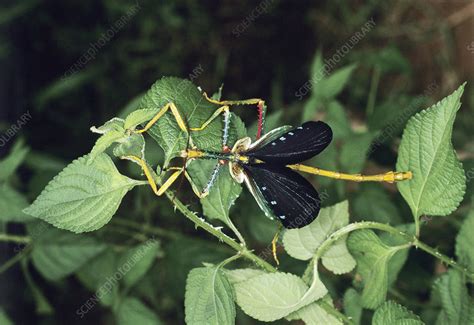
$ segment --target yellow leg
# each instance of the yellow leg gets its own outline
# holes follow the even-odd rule
[[[206,192],[204,193],[200,191],[199,190],[197,186],[194,182],[189,174],[185,170],[185,176],[188,181],[190,184],[196,196],[198,196],[201,200],[201,198],[205,198],[209,193],[210,192]]]
[[[242,100],[230,101],[225,100],[223,101],[219,100],[215,100],[211,98],[210,99],[204,91],[203,95],[209,102],[220,105],[225,105],[229,106],[236,105],[257,105],[258,111],[258,115],[257,132],[256,139],[260,138],[263,132],[265,120],[266,108],[264,100],[257,98],[246,99]]]
[[[287,165],[291,169],[303,172],[327,177],[337,179],[347,180],[359,182],[364,182],[368,181],[381,182],[393,183],[398,181],[411,180],[413,175],[411,171],[405,172],[395,172],[391,171],[383,174],[371,175],[352,174],[348,174],[325,170],[309,166],[299,164]]]
[[[203,95],[209,102],[220,105],[226,105],[230,106],[235,105],[250,105],[263,104],[264,106],[264,100],[263,100],[259,98],[254,98],[241,100],[231,101],[224,100],[224,101],[217,100],[211,99],[213,98],[208,97],[207,93],[204,92]]]
[[[156,115],[148,122],[144,128],[140,130],[136,130],[135,132],[140,133],[146,132],[170,109],[175,118],[180,129],[186,133],[188,133],[188,130],[186,126],[185,122],[178,109],[174,103],[170,102],[160,109]]]
[[[204,122],[202,126],[195,128],[190,128],[191,131],[201,131],[207,127],[211,122],[221,114],[225,112],[225,111],[229,111],[229,107],[228,105],[224,105],[216,110],[209,119]]]
[[[279,234],[281,230],[281,225],[280,225],[278,230],[275,235],[272,241],[272,251],[273,257],[277,265],[279,265],[279,261],[277,255],[277,243],[279,238]]]
[[[209,194],[207,193],[203,193],[199,191],[198,187],[194,182],[188,172],[182,167],[170,167],[166,169],[169,170],[176,170],[168,180],[172,179],[173,175],[177,174],[173,181],[171,181],[170,185],[174,182],[179,175],[184,171],[184,174],[186,178],[190,184],[195,195],[199,197],[200,198],[204,198]],[[169,185],[164,189],[165,191],[168,187],[169,189]],[[161,187],[165,187],[166,183],[165,184]]]
[[[153,191],[157,196],[161,196],[176,180],[182,172],[183,172],[184,168],[169,168],[172,169],[177,169],[166,181],[162,186],[158,189],[153,176],[152,172],[145,161],[138,157],[134,156],[127,156],[123,158],[134,161],[140,165],[146,177],[149,184]]]

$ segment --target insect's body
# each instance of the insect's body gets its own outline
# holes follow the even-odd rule
[[[323,151],[332,142],[332,129],[325,123],[320,121],[314,122],[307,122],[296,128],[285,126],[273,130],[260,137],[263,131],[264,104],[263,100],[255,99],[236,101],[218,101],[210,99],[204,94],[205,99],[211,103],[222,105],[200,127],[188,128],[186,119],[173,102],[166,104],[143,128],[134,132],[143,133],[150,129],[169,110],[173,114],[180,129],[187,134],[188,142],[192,147],[181,151],[181,156],[187,160],[183,167],[167,167],[173,173],[157,188],[153,175],[145,161],[138,157],[132,156],[126,157],[141,165],[154,192],[160,196],[175,182],[181,173],[188,179],[196,195],[202,198],[208,195],[217,179],[223,165],[228,165],[230,174],[236,182],[245,184],[267,216],[279,219],[285,228],[299,228],[309,224],[317,217],[321,203],[318,193],[308,180],[295,171],[299,171],[339,179],[358,181],[368,181],[393,182],[411,178],[411,172],[401,173],[390,172],[383,174],[367,176],[358,174],[354,175],[324,170],[300,164]],[[228,147],[231,116],[228,106],[240,104],[256,104],[259,112],[256,141],[252,142],[251,138],[244,137],[234,143],[232,148]],[[222,139],[220,152],[206,146],[194,147],[193,135],[205,129],[222,113],[223,119]],[[206,159],[218,161],[211,173],[207,183],[203,188],[197,185],[187,170],[188,164],[197,159]]]
[[[411,178],[411,173],[400,173],[390,172],[383,174],[367,176],[347,174],[323,170],[299,163],[312,157],[325,149],[332,139],[332,132],[329,126],[322,122],[305,122],[302,126],[295,128],[285,126],[271,131],[258,140],[254,142],[248,136],[237,141],[231,150],[225,147],[221,152],[211,152],[194,148],[183,151],[181,155],[189,160],[198,159],[209,159],[218,160],[221,165],[228,164],[231,176],[237,183],[244,183],[256,200],[260,207],[268,217],[279,219],[286,228],[299,228],[308,224],[317,217],[321,203],[317,192],[309,182],[293,170],[340,179],[356,181],[376,181],[393,182]],[[204,191],[209,191],[215,179],[214,172]],[[214,170],[217,174],[218,167]]]

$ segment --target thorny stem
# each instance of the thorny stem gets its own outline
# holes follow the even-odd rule
[[[252,261],[260,267],[269,272],[275,272],[278,270],[267,262],[258,256],[254,254],[244,245],[240,244],[225,234],[220,230],[214,227],[208,223],[203,219],[199,217],[193,212],[188,209],[183,203],[169,192],[167,190],[166,194],[168,198],[174,205],[185,217],[189,219],[198,227],[200,227],[226,244],[235,250],[241,255],[246,258]]]
[[[445,263],[458,270],[466,276],[470,278],[474,279],[474,273],[470,273],[467,268],[463,267],[451,258],[437,251],[433,248],[423,243],[416,237],[401,231],[391,226],[376,222],[370,222],[362,222],[352,223],[338,230],[329,236],[318,248],[312,260],[303,275],[303,279],[309,279],[312,271],[316,269],[317,265],[315,265],[331,245],[345,235],[346,235],[355,230],[366,229],[377,229],[404,237],[407,241],[406,245],[396,246],[400,249],[407,248],[411,246],[414,246],[422,250],[439,259]]]

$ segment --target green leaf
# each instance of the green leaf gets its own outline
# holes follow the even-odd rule
[[[222,324],[234,324],[236,313],[232,287],[226,276],[220,267],[202,267],[193,269],[189,274],[186,283],[185,306],[186,324],[213,324],[217,325]]]
[[[50,315],[54,314],[54,310],[50,303],[42,291],[40,287],[36,284],[31,275],[28,266],[28,259],[22,259],[20,262],[23,275],[31,292],[31,294],[35,302],[35,310],[38,315]]]
[[[333,303],[329,295],[327,295],[319,301],[315,302],[304,307],[286,317],[287,320],[294,320],[301,319],[307,324],[320,324],[341,325],[344,323],[335,317],[327,312],[320,304],[322,302],[327,304],[333,307]]]
[[[28,203],[24,196],[15,190],[9,185],[7,183],[3,184],[0,184],[0,222],[25,222],[31,220],[32,218],[21,211],[28,206]]]
[[[283,238],[283,242],[285,249],[289,255],[297,259],[308,260],[313,257],[317,249],[322,243],[326,239],[333,233],[349,223],[348,201],[344,201],[333,206],[321,209],[319,216],[310,225],[297,229],[292,229],[285,231]],[[346,243],[347,236],[343,236],[329,248],[322,258],[322,262],[325,267],[336,274],[340,274],[350,272],[355,266],[355,261],[347,250]]]
[[[112,218],[125,194],[140,182],[125,177],[119,173],[109,156],[101,153],[91,164],[87,164],[88,155],[84,156],[72,162],[49,183],[32,205],[24,209],[25,213],[41,219],[58,227],[78,233],[95,230],[101,228]]]
[[[153,310],[143,304],[139,299],[132,297],[127,297],[120,305],[115,313],[117,322],[117,324],[122,325],[158,325],[163,324]]]
[[[211,103],[205,99],[195,85],[188,80],[171,77],[165,77],[155,83],[151,88],[144,96],[140,105],[141,108],[155,110],[155,114],[168,103],[174,103],[189,129],[199,127],[218,109],[219,105]],[[154,138],[164,151],[165,155],[165,167],[172,158],[179,156],[181,150],[187,149],[187,136],[179,127],[175,118],[170,110],[158,120],[148,132]],[[191,132],[191,137],[196,147],[202,150],[220,151],[222,146],[222,118],[217,118],[202,131]]]
[[[434,287],[441,299],[442,309],[437,320],[437,324],[442,325],[455,325],[474,324],[474,301],[469,295],[461,273],[451,269],[437,280]]]
[[[150,120],[157,114],[157,110],[155,109],[139,109],[130,113],[126,118],[124,124],[124,129],[127,130],[131,129],[135,129],[135,127],[139,125],[149,121]]]
[[[25,158],[30,149],[24,146],[24,142],[20,140],[16,142],[13,146],[9,155],[5,158],[0,161],[0,182],[5,181],[14,174],[16,170],[21,164]]]
[[[346,112],[345,112],[344,108],[338,101],[334,100],[327,104],[327,114],[325,120],[331,127],[333,134],[333,139],[342,139],[347,137],[351,135],[352,129],[349,123]]]
[[[92,258],[100,253],[105,249],[105,245],[98,242],[93,238],[83,235],[78,235],[50,227],[45,228],[38,222],[33,225],[29,225],[28,229],[32,237],[35,238],[33,246],[32,259],[34,265],[45,278],[51,281],[57,281],[75,272]]]
[[[7,314],[3,309],[4,308],[0,308],[0,324],[5,325],[12,325],[14,324],[9,318]]]
[[[372,184],[366,183],[368,184],[362,184],[353,203],[354,216],[356,220],[374,221],[384,223],[397,224],[401,222],[398,210],[396,206],[393,202],[393,198],[390,197],[384,189],[382,185],[373,183]]]
[[[474,236],[472,236],[472,232],[474,229],[474,210],[471,211],[466,218],[456,238],[456,254],[459,258],[459,262],[464,265],[472,272],[474,272],[474,249],[473,251],[474,243]]]
[[[343,303],[345,315],[351,318],[355,325],[359,325],[361,323],[361,319],[363,310],[363,307],[361,303],[361,297],[357,291],[353,288],[349,288],[345,293],[343,299]]]
[[[391,247],[384,244],[372,230],[363,229],[355,231],[350,235],[347,242],[349,250],[357,262],[357,273],[361,276],[364,287],[362,294],[362,304],[365,308],[376,309],[385,299],[388,288],[388,273],[389,263],[394,254],[401,249],[408,249],[403,245]]]
[[[263,270],[247,268],[245,269],[226,270],[226,275],[229,281],[232,285],[245,281],[257,276],[265,274]]]
[[[122,139],[126,137],[124,131],[110,130],[104,134],[100,137],[99,137],[88,156],[88,162],[91,163],[97,156],[101,154],[109,147],[115,142],[117,142]]]
[[[273,321],[283,318],[316,300],[321,298],[328,292],[320,281],[309,295],[307,286],[302,279],[293,274],[277,272],[278,273],[271,273],[263,274],[235,284],[236,295],[238,304],[246,314],[260,321]]]
[[[120,264],[119,263],[120,254],[116,252],[108,246],[104,251],[97,255],[76,271],[76,275],[83,285],[91,291],[95,291],[91,298],[96,299],[102,304],[106,306],[112,306],[118,297],[119,293],[119,288],[118,281]],[[85,310],[79,309],[82,313],[86,313],[90,307],[86,305]]]
[[[207,197],[201,199],[204,214],[211,219],[218,219],[227,224],[230,222],[229,213],[230,208],[241,193],[242,189],[240,185],[232,179],[227,167],[222,165],[216,180]],[[206,161],[208,162],[197,164],[191,162],[188,167],[189,172],[190,171],[201,180],[208,180],[216,164],[216,161]],[[200,181],[199,184],[206,184],[202,181]],[[203,185],[201,189],[205,189]]]
[[[401,249],[396,252],[392,257],[389,262],[388,273],[388,286],[390,287],[397,279],[398,275],[405,263],[408,258],[409,250],[407,249]],[[390,246],[394,246],[407,244],[406,238],[398,234],[394,234],[385,232],[380,235],[380,239],[386,244]],[[402,232],[415,236],[415,226],[412,222],[411,224],[402,224],[395,227]]]
[[[463,84],[452,94],[431,107],[417,114],[410,119],[405,129],[399,150],[399,155],[397,163],[397,171],[413,171],[413,180],[397,183],[398,189],[410,207],[415,218],[424,214],[429,215],[447,215],[456,209],[463,197],[466,185],[466,180],[462,166],[457,158],[451,142],[451,137],[454,120],[457,112],[461,105],[460,100],[465,84]]]
[[[344,172],[349,173],[358,173],[362,170],[367,159],[367,153],[370,147],[373,137],[372,133],[367,132],[367,133],[358,134],[354,134],[343,144],[341,149],[340,160],[341,168]]]
[[[321,96],[327,100],[335,98],[346,86],[352,73],[356,67],[355,63],[350,65],[346,66],[337,70],[333,72],[326,78],[321,82],[317,84],[315,88],[321,95]]]
[[[145,140],[142,134],[133,133],[129,136],[121,139],[120,143],[114,148],[113,152],[114,156],[122,159],[127,156],[133,156],[138,157],[145,160]],[[134,160],[131,160],[135,163],[138,163]]]
[[[151,267],[156,259],[160,251],[160,246],[159,242],[153,239],[151,239],[146,242],[138,246],[128,250],[121,258],[118,263],[123,266],[124,271],[129,268],[123,276],[123,282],[127,287],[131,287],[137,283],[147,272]]]
[[[405,307],[398,304],[392,301],[387,301],[378,308],[375,312],[372,321],[372,325],[384,325],[388,324],[405,325],[422,325],[424,324],[419,317]]]

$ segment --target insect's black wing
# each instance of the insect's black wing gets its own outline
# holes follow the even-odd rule
[[[332,140],[332,130],[326,123],[319,121],[310,121],[281,135],[272,141],[267,143],[263,146],[257,146],[249,149],[246,155],[269,163],[282,164],[292,164],[301,162],[309,159],[318,154],[328,146]]]
[[[286,167],[264,164],[258,164],[254,165],[242,165],[247,176],[246,183],[259,204],[264,211],[271,211],[276,218],[281,221],[284,227],[288,229],[304,227],[313,221],[318,215],[320,208],[320,199],[318,193],[310,183],[302,176]]]

